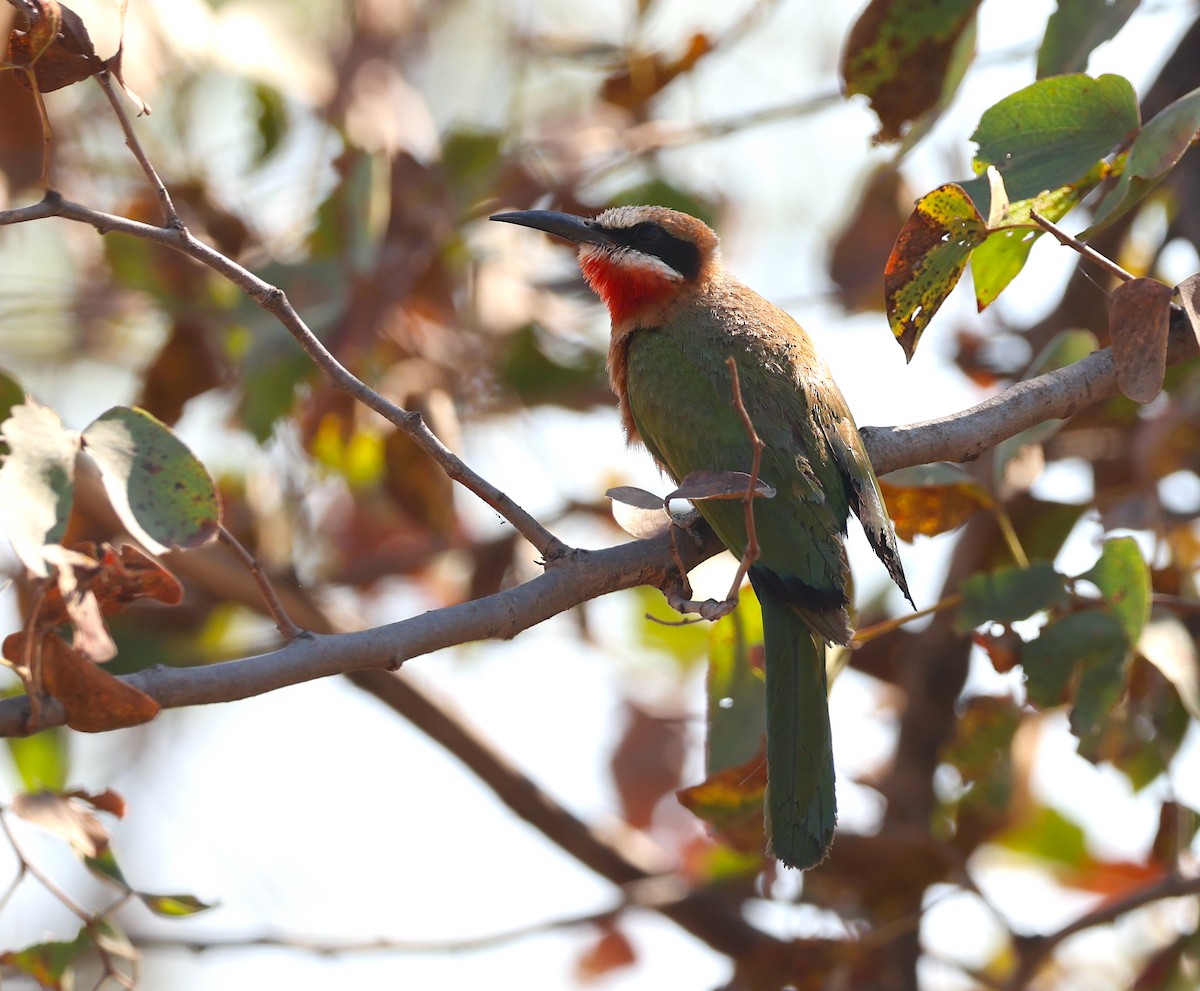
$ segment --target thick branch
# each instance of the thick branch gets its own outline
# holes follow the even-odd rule
[[[1111,348],[1104,348],[1073,364],[1018,383],[970,409],[928,421],[900,426],[863,428],[862,434],[877,474],[936,461],[967,462],[975,459],[1002,441],[1047,420],[1068,418],[1079,410],[1118,394],[1116,371]],[[1197,354],[1196,341],[1180,311],[1172,312],[1168,363],[1176,363]]]
[[[407,659],[466,642],[490,639],[510,639],[520,632],[585,601],[610,592],[639,585],[665,583],[675,570],[667,535],[656,539],[634,542],[598,551],[577,551],[531,581],[485,598],[433,611],[391,624],[358,632],[332,635],[304,634],[278,651],[202,667],[178,668],[155,666],[122,678],[153,698],[164,708],[238,700],[318,678],[375,668],[395,669]],[[28,726],[30,708],[27,696],[0,701],[0,736],[13,736],[64,723],[64,711],[54,699],[42,695],[41,723],[35,727]],[[722,549],[713,537],[700,546],[691,541],[681,541],[679,549],[688,568]]]

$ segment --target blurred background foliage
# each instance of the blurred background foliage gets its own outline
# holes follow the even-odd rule
[[[505,644],[410,662],[426,683],[456,697],[436,718],[475,726],[534,780],[595,823],[627,822],[713,919],[738,918],[757,936],[743,943],[658,920],[648,892],[618,894],[554,851],[562,836],[521,832],[509,813],[387,713],[330,684],[288,690],[235,714],[176,713],[102,743],[55,732],[12,744],[11,788],[119,785],[131,808],[116,837],[126,867],[226,905],[168,930],[126,908],[116,917],[141,953],[141,988],[390,982],[465,988],[500,975],[534,986],[800,988],[1195,987],[1198,944],[1194,868],[1197,786],[1200,371],[1192,360],[1171,368],[1164,393],[1146,407],[1115,398],[999,448],[969,467],[892,480],[890,496],[921,605],[961,594],[961,605],[870,640],[846,658],[833,703],[844,824],[829,861],[799,879],[753,853],[754,825],[717,800],[724,841],[682,810],[674,792],[702,779],[705,660],[754,666],[756,618],[740,611],[720,628],[665,628],[641,617],[667,614],[658,592],[631,592]],[[839,95],[839,70],[851,71],[857,11],[781,0],[736,3],[358,0],[337,2],[134,0],[125,25],[125,79],[154,109],[134,126],[194,234],[283,289],[336,358],[391,400],[422,413],[440,438],[569,541],[598,547],[623,538],[601,496],[608,484],[655,478],[644,455],[623,453],[604,370],[606,323],[561,247],[481,222],[498,208],[540,206],[589,213],[617,203],[663,203],[721,228],[730,267],[815,329],[863,425],[951,413],[1039,369],[1062,365],[1108,342],[1104,278],[1040,244],[1029,270],[987,314],[948,304],[908,370],[883,320],[882,268],[916,195],[971,174],[969,134],[984,108],[1049,71],[1119,71],[1135,83],[1145,119],[1200,84],[1194,3],[1071,2],[963,3],[936,56],[902,63],[912,85],[868,105]],[[309,629],[351,629],[486,595],[537,572],[526,546],[455,487],[408,438],[331,387],[272,318],[211,271],[151,243],[45,221],[0,232],[0,360],[24,387],[77,427],[114,403],[136,403],[178,429],[218,477],[227,525],[262,560]],[[187,592],[182,607],[133,609],[114,619],[118,672],[240,656],[273,645],[252,588],[219,551],[170,556]],[[52,186],[79,203],[153,223],[158,209],[98,88],[86,83],[49,95]],[[1092,243],[1129,270],[1174,284],[1200,268],[1200,177],[1192,154],[1150,196]],[[41,135],[31,96],[0,72],[0,208],[40,198]],[[0,913],[4,949],[72,934],[59,905],[19,888]],[[863,628],[903,611],[865,566],[858,595]],[[115,47],[116,5],[76,4],[103,56]],[[107,539],[112,522],[78,506],[76,536]],[[1068,927],[1091,910],[1120,921],[1070,939]],[[255,940],[276,945],[188,957],[177,951]],[[11,563],[10,627],[18,628],[23,581]],[[925,15],[898,1],[871,4],[872,16]],[[382,958],[351,949],[378,936],[400,945]],[[1150,617],[1125,621],[1133,594]]]

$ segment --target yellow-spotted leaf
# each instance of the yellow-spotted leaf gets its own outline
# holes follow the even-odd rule
[[[680,790],[677,794],[679,801],[699,818],[711,825],[725,841],[739,851],[750,853],[761,853],[765,846],[763,803],[767,785],[767,763],[762,749],[743,766],[729,768],[711,776],[700,784]]]
[[[960,54],[959,40],[973,24],[979,0],[872,0],[852,27],[844,52],[841,68],[846,93],[867,95],[882,125],[877,141],[894,141],[902,138],[905,126],[939,104],[946,94],[948,81],[954,81],[956,56]]]
[[[891,329],[910,361],[922,332],[959,280],[972,251],[985,241],[988,231],[985,221],[966,192],[957,184],[946,184],[929,193],[919,201],[897,238],[885,270],[885,307]]]
[[[963,470],[946,462],[897,470],[881,477],[879,481],[887,509],[899,538],[911,542],[917,535],[932,536],[955,529],[980,510],[991,508],[993,501],[987,490]]]
[[[137,892],[137,896],[149,910],[160,916],[174,918],[193,915],[206,911],[214,907],[214,904],[206,903],[191,894],[157,894]]]

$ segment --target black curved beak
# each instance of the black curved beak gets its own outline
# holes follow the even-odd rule
[[[599,225],[593,220],[557,211],[529,210],[502,213],[490,216],[490,220],[515,224],[543,231],[576,243],[605,244],[615,243],[609,231]]]

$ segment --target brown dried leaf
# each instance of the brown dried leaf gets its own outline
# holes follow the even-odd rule
[[[684,721],[677,716],[662,715],[647,710],[631,701],[626,701],[626,726],[610,758],[610,769],[620,800],[625,821],[639,829],[647,829],[651,824],[654,811],[660,800],[679,786],[686,749],[684,742]]]
[[[58,636],[52,633],[39,636],[42,679],[45,690],[63,705],[68,727],[83,732],[104,732],[148,722],[156,716],[160,708],[157,702],[137,689],[110,675],[89,661]],[[4,640],[4,655],[9,658],[22,656],[28,634],[20,631]]]
[[[126,804],[124,798],[117,792],[111,788],[99,793],[92,793],[81,790],[72,790],[66,793],[67,797],[86,803],[99,811],[107,812],[117,818],[123,818],[126,811]]]
[[[844,308],[853,312],[882,309],[884,301],[879,288],[879,273],[884,270],[899,232],[908,218],[913,197],[907,188],[899,170],[891,161],[878,167],[870,177],[862,193],[855,214],[848,219],[832,246],[829,262],[830,276],[838,287]]]
[[[1109,304],[1110,335],[1117,372],[1118,385],[1124,395],[1136,402],[1145,403],[1155,398],[1161,389],[1165,373],[1167,340],[1169,331],[1172,288],[1154,279],[1139,278],[1121,284],[1112,293]]]
[[[697,501],[713,499],[740,499],[745,497],[749,489],[752,476],[747,473],[738,471],[696,471],[690,473],[682,480],[677,488],[665,496],[663,502],[669,502],[675,499],[686,499],[690,501]],[[773,498],[777,491],[758,478],[755,482],[753,494],[755,498]]]
[[[634,486],[617,486],[607,490],[604,495],[615,502],[643,509],[652,510],[663,508],[665,500],[661,497],[644,489]]]
[[[670,528],[671,520],[662,498],[646,490],[633,486],[619,486],[608,489],[605,494],[612,502],[612,513],[614,521],[627,533],[636,538],[647,539],[662,535]]]
[[[103,663],[116,656],[117,648],[104,622],[98,600],[86,585],[99,571],[98,563],[92,558],[78,551],[58,545],[48,545],[44,550],[45,560],[52,566],[59,596],[54,605],[58,605],[73,625],[73,647],[93,663]],[[48,628],[48,614],[44,612],[37,617],[41,628]]]
[[[104,70],[104,62],[98,58],[82,19],[70,8],[54,0],[38,0],[39,16],[31,21],[27,31],[14,30],[9,37],[7,56],[8,61],[33,72],[41,93],[51,92],[76,83]],[[31,89],[27,75],[19,74],[17,80]]]
[[[1179,284],[1176,289],[1180,296],[1182,304],[1198,343],[1200,343],[1200,272],[1191,276]]]
[[[150,598],[168,605],[177,605],[183,598],[183,589],[178,579],[155,560],[130,543],[122,545],[119,551],[106,543],[98,546],[92,542],[81,542],[64,549],[61,561],[55,561],[61,574],[66,562],[70,561],[78,588],[94,594],[104,615],[114,614],[136,599]],[[71,619],[69,608],[63,604],[63,592],[60,578],[59,587],[49,593],[39,615],[39,629],[49,629]]]
[[[629,110],[638,111],[678,76],[692,70],[714,47],[710,39],[702,33],[694,33],[689,41],[688,48],[677,59],[667,60],[658,53],[649,53],[633,50],[629,52],[626,66],[622,70],[605,80],[601,92],[603,100]]]
[[[683,805],[714,828],[724,841],[739,851],[747,853],[762,853],[766,845],[763,817],[763,801],[767,785],[767,764],[764,751],[760,751],[756,756],[743,765],[729,768],[711,776],[702,783],[677,791],[677,797]]]
[[[661,505],[656,509],[644,509],[632,506],[620,501],[614,501],[612,505],[613,519],[624,532],[638,539],[651,539],[665,534],[671,526],[671,517]]]
[[[17,793],[12,802],[12,809],[20,817],[65,840],[80,857],[97,857],[107,849],[109,844],[108,831],[95,813],[83,807],[72,792],[65,794],[49,791],[41,791],[32,793]]]
[[[606,924],[598,940],[584,951],[577,962],[576,967],[578,977],[581,982],[588,983],[603,977],[615,970],[632,965],[636,962],[636,955],[633,946],[621,930],[610,924]]]

